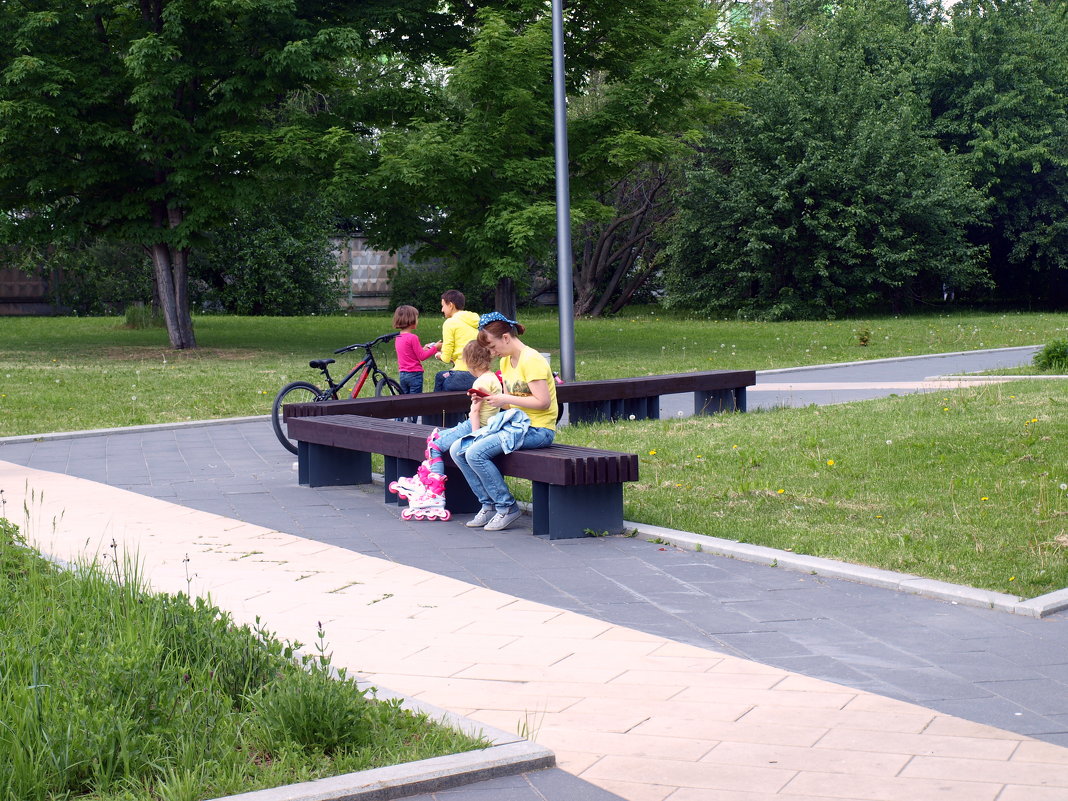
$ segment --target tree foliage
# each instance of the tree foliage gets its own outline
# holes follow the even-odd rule
[[[555,216],[550,22],[547,3],[515,4],[500,9],[482,9],[473,43],[443,70],[439,88],[424,117],[412,126],[383,131],[366,175],[342,174],[343,185],[360,187],[350,196],[373,242],[382,248],[417,243],[424,254],[446,259],[486,286],[525,282],[532,269],[554,261]],[[595,240],[634,211],[624,201],[640,203],[639,194],[621,188],[684,153],[703,127],[734,108],[718,99],[716,93],[739,77],[739,71],[715,35],[716,15],[698,0],[642,0],[625,4],[600,0],[568,5],[565,21],[572,218],[577,233]],[[626,247],[600,251],[617,261],[580,262],[575,272],[590,289],[591,304],[610,279],[616,262],[634,258]]]
[[[268,198],[239,212],[227,226],[209,234],[204,244],[194,252],[191,267],[193,294],[206,308],[241,315],[271,315],[280,316],[336,312],[346,276],[330,239],[336,232],[335,220],[324,204],[311,197],[286,195]]]
[[[952,7],[950,24],[938,27],[929,74],[933,128],[946,151],[962,155],[972,183],[991,199],[988,224],[971,230],[973,241],[990,249],[990,271],[1002,299],[1060,303],[1068,301],[1068,5],[1058,0],[963,0]]]
[[[762,61],[764,81],[734,96],[750,108],[747,114],[707,136],[698,167],[689,172],[681,211],[675,223],[667,275],[670,302],[679,306],[777,319],[841,315],[872,306],[888,298],[901,304],[925,287],[947,282],[962,287],[983,281],[982,250],[967,240],[968,229],[981,224],[984,197],[970,186],[959,158],[943,151],[931,134],[926,97],[914,77],[926,49],[927,29],[918,24],[905,3],[859,0],[839,4],[833,12],[805,7],[803,16],[758,27],[745,50]]]
[[[356,116],[362,108],[355,92],[340,93],[362,74],[351,61],[368,61],[399,44],[420,55],[436,49],[433,34],[451,31],[452,17],[438,12],[432,0],[368,0],[364,2],[250,0],[4,0],[0,12],[0,239],[22,242],[102,236],[143,246],[152,254],[157,288],[172,344],[179,348],[195,346],[189,312],[188,255],[201,233],[226,224],[255,199],[264,172],[288,175],[294,182],[315,172],[329,152],[333,129],[365,131],[370,123]],[[322,102],[330,96],[349,100],[339,109]],[[452,33],[443,40],[452,45],[459,39]]]

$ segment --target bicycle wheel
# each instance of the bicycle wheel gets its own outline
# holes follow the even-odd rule
[[[288,437],[287,428],[282,417],[284,404],[316,402],[322,390],[309,382],[299,381],[288,384],[279,392],[274,401],[272,412],[272,426],[279,441],[286,449],[295,454],[298,450],[296,442]]]
[[[400,385],[397,381],[387,376],[382,376],[375,385],[375,396],[392,395],[398,395],[402,394]]]

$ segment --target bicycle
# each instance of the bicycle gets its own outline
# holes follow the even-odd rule
[[[295,381],[283,387],[274,400],[272,414],[272,423],[276,436],[284,447],[292,453],[298,453],[297,443],[288,436],[286,425],[282,417],[284,404],[319,402],[338,399],[338,392],[359,373],[359,378],[351,393],[351,397],[357,397],[368,379],[372,379],[375,396],[402,394],[400,384],[388,375],[378,366],[372,349],[377,345],[395,339],[400,331],[380,336],[371,342],[354,344],[334,351],[335,355],[362,349],[365,355],[341,381],[335,382],[330,374],[329,365],[336,363],[335,359],[319,359],[308,362],[311,368],[320,370],[329,387],[323,389],[308,381]]]

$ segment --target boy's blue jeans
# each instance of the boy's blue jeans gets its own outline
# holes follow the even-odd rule
[[[424,374],[422,371],[399,371],[399,382],[402,394],[418,394],[423,392]]]
[[[450,454],[484,509],[493,508],[500,513],[507,513],[517,504],[501,473],[492,460],[504,453],[500,435],[491,434],[475,440],[469,445],[461,449],[458,436],[451,443]],[[527,430],[520,448],[525,450],[546,447],[552,444],[556,433],[550,428],[532,427]]]

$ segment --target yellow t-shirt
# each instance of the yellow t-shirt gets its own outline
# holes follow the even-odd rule
[[[528,383],[537,380],[545,380],[548,386],[550,402],[549,408],[544,410],[522,409],[530,416],[532,426],[547,428],[555,431],[558,413],[555,381],[549,364],[539,352],[526,345],[521,352],[516,366],[512,368],[510,356],[501,359],[501,372],[505,393],[518,396],[532,396]]]
[[[477,388],[485,391],[490,394],[500,394],[503,390],[502,385],[493,371],[489,370],[474,380],[472,388]],[[479,416],[480,426],[485,426],[491,417],[501,410],[483,402]]]

